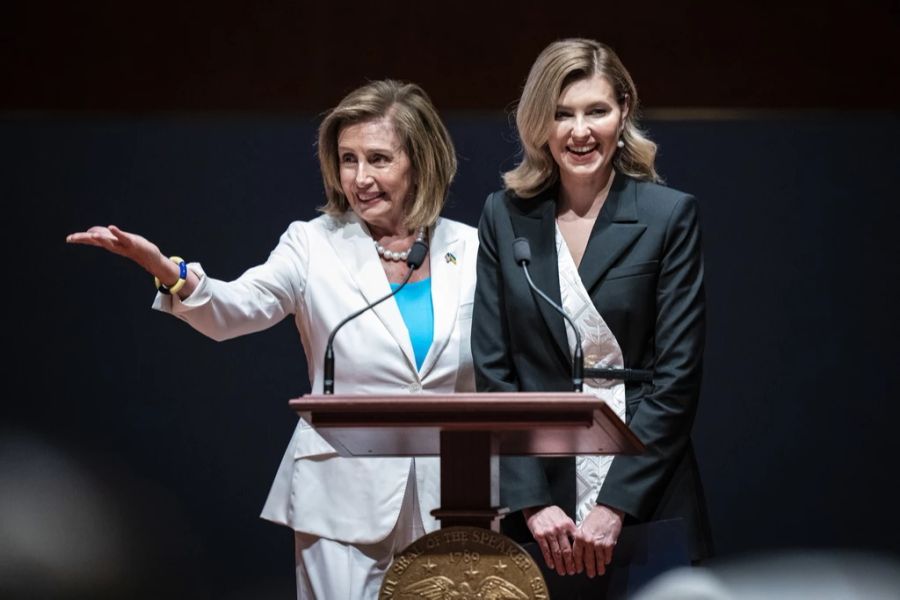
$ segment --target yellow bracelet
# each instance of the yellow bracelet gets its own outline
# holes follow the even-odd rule
[[[185,285],[187,277],[187,267],[185,261],[180,257],[171,255],[170,260],[179,265],[179,278],[176,283],[171,286],[167,286],[161,283],[158,277],[154,277],[154,283],[159,292],[167,295],[176,293]]]

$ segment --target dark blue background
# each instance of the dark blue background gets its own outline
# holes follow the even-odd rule
[[[264,333],[219,344],[148,308],[154,296],[150,276],[128,262],[93,248],[65,246],[66,233],[111,222],[151,238],[166,253],[200,261],[213,277],[232,278],[264,259],[290,221],[313,218],[323,199],[314,146],[317,117],[284,115],[20,116],[0,118],[0,194],[5,206],[6,393],[0,411],[0,496],[18,499],[3,509],[3,518],[31,528],[19,513],[37,514],[34,524],[65,555],[84,553],[89,541],[116,532],[119,573],[84,597],[285,598],[293,594],[292,533],[257,517],[295,422],[286,401],[309,391],[303,350],[289,320]],[[708,337],[703,398],[694,431],[719,553],[724,556],[790,547],[857,548],[900,553],[896,476],[898,400],[896,295],[900,119],[892,113],[835,112],[646,122],[652,137],[660,143],[659,170],[671,186],[696,194],[701,201],[708,298]],[[499,187],[499,172],[515,163],[516,146],[505,114],[452,113],[445,115],[461,161],[445,215],[475,225],[486,194]],[[0,560],[21,573],[42,572],[42,564],[0,531]]]

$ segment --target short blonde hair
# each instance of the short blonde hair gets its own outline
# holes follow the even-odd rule
[[[573,38],[556,41],[543,50],[531,68],[516,111],[516,123],[521,144],[522,160],[515,168],[503,174],[504,185],[520,197],[532,197],[556,183],[560,173],[547,144],[553,124],[557,103],[564,89],[573,82],[599,74],[608,80],[621,107],[628,109],[621,138],[625,146],[618,149],[613,159],[613,165],[616,171],[641,180],[661,181],[654,166],[657,147],[637,125],[638,97],[636,88],[630,75],[613,50],[604,44],[589,39]]]
[[[319,210],[332,215],[344,214],[351,207],[341,188],[339,168],[338,139],[341,130],[347,126],[387,117],[390,121],[412,163],[414,199],[407,206],[404,225],[411,229],[434,224],[444,205],[450,184],[456,172],[457,162],[453,145],[448,132],[428,96],[418,85],[390,80],[382,80],[369,83],[351,92],[327,114],[319,128],[318,141],[318,155],[327,201]]]

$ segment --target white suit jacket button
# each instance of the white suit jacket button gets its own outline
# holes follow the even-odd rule
[[[410,393],[416,393],[421,392],[422,388],[421,384],[417,382],[416,382],[409,384],[408,389]]]

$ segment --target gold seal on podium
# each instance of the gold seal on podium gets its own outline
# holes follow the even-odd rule
[[[549,600],[549,594],[540,570],[528,553],[507,537],[490,530],[474,527],[450,527],[429,534],[415,541],[394,559],[384,578],[379,593],[379,600],[410,600],[456,598],[460,600]]]

